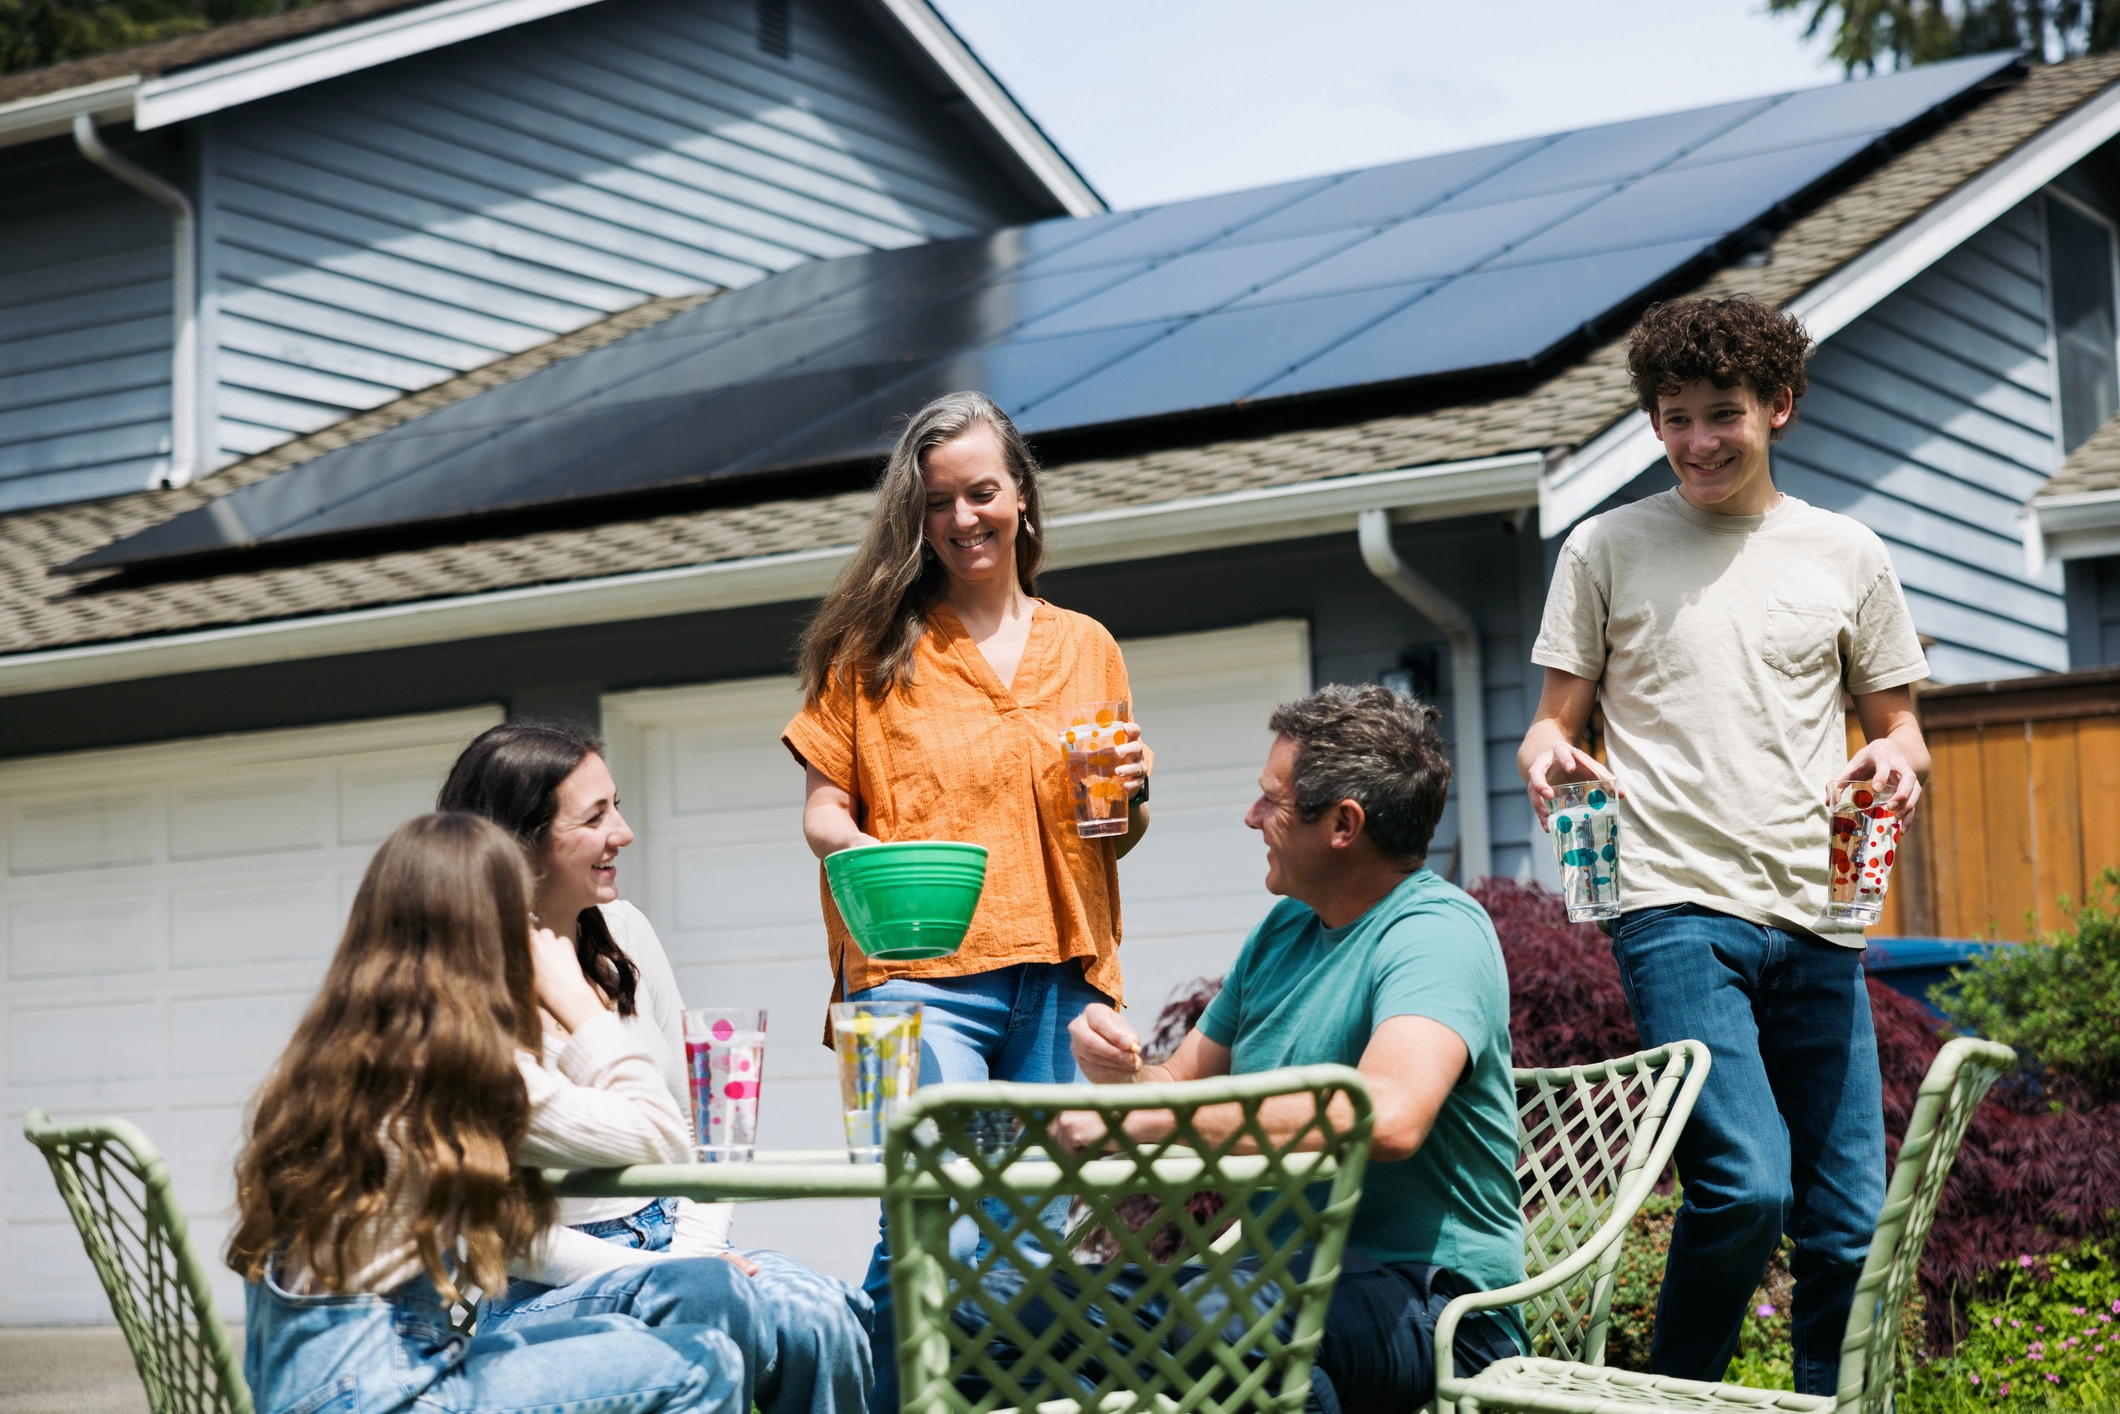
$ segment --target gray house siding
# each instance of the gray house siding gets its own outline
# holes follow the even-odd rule
[[[156,484],[168,472],[172,327],[171,219],[165,210],[78,156],[70,143],[44,142],[0,153],[0,509],[141,490]],[[155,137],[116,142],[122,154],[170,176],[167,144]]]
[[[609,0],[580,11],[228,112],[204,124],[201,171],[212,422],[220,461],[236,459],[574,329],[652,296],[744,285],[801,262],[969,233],[1029,216],[1005,181],[865,21],[840,0],[799,4],[788,59],[762,53],[749,0]]]
[[[1936,681],[1971,681],[2063,669],[2068,665],[2067,624],[2059,565],[2027,578],[2017,510],[2058,465],[2040,210],[2036,198],[2009,213],[1823,344],[1810,365],[1810,389],[1796,427],[1775,451],[1776,482],[1788,493],[1863,521],[1885,539],[1919,631],[1935,640],[1927,653]]]

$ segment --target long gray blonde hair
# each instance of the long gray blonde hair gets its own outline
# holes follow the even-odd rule
[[[947,573],[925,541],[926,493],[923,472],[924,455],[982,423],[993,429],[1024,508],[1014,550],[1017,577],[1024,594],[1034,594],[1036,574],[1043,557],[1039,467],[1026,442],[1006,414],[984,394],[962,390],[938,397],[912,416],[889,457],[876,491],[877,500],[862,542],[801,636],[798,667],[808,701],[816,702],[835,674],[853,673],[862,688],[878,698],[912,682],[915,651],[926,630],[929,611],[947,590]]]

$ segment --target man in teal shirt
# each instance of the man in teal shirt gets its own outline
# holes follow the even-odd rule
[[[1095,1003],[1071,1025],[1072,1047],[1085,1076],[1099,1084],[1187,1080],[1325,1061],[1356,1066],[1370,1085],[1374,1109],[1372,1156],[1313,1376],[1315,1405],[1326,1410],[1413,1411],[1433,1397],[1435,1321],[1453,1295],[1509,1285],[1523,1278],[1506,971],[1492,924],[1477,902],[1424,866],[1451,776],[1432,708],[1374,686],[1327,688],[1277,709],[1268,723],[1277,735],[1245,823],[1263,833],[1268,859],[1267,888],[1283,898],[1251,933],[1217,997],[1166,1064],[1143,1065],[1138,1036],[1114,1009]],[[1456,1370],[1466,1374],[1529,1348],[1521,1320],[1513,1308],[1461,1324],[1454,1348]],[[1277,1137],[1298,1134],[1315,1112],[1307,1095],[1270,1101],[1259,1117]],[[1203,1138],[1215,1141],[1239,1122],[1235,1106],[1195,1117]],[[1127,1123],[1145,1139],[1171,1124],[1167,1112],[1137,1112]],[[1070,1116],[1074,1142],[1096,1142],[1094,1115]]]

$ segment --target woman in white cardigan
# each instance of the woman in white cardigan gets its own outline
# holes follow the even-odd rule
[[[679,1116],[690,1117],[681,1001],[666,954],[644,914],[617,897],[617,854],[635,838],[619,811],[616,789],[597,740],[576,729],[524,721],[492,728],[473,741],[454,764],[437,807],[484,815],[515,835],[537,876],[536,919],[571,950],[597,999],[637,1048],[653,1056]],[[870,1380],[868,1299],[858,1290],[774,1251],[734,1252],[728,1241],[731,1206],[670,1197],[642,1205],[633,1199],[564,1199],[559,1220],[581,1238],[631,1252],[631,1261],[718,1255],[751,1277],[749,1294],[770,1337],[771,1369],[759,1372],[760,1408],[771,1414],[820,1414],[861,1409]],[[501,1296],[481,1306],[482,1331],[621,1309],[656,1324],[604,1275],[569,1283],[512,1282]],[[546,1030],[546,1067],[565,1070],[573,1041]],[[682,1151],[660,1161],[685,1162],[691,1149],[688,1122]],[[699,1317],[673,1310],[662,1318],[694,1321]]]

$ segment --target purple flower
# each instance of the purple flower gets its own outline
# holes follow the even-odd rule
[[[1999,1315],[1991,1319],[1993,1327],[1998,1329],[2002,1327],[2003,1321]]]
[[[2022,1254],[2019,1259],[2019,1264],[2020,1268],[2030,1268],[2033,1264],[2033,1258],[2028,1254]]]
[[[1972,1373],[1968,1376],[1970,1384],[1977,1386],[1981,1383],[1978,1373]]]
[[[2060,1384],[2062,1379],[2057,1375],[2049,1372],[2045,1375],[2045,1379],[2052,1384]]]
[[[2011,1386],[2009,1382],[2005,1381],[2000,1388],[2001,1394],[2006,1397],[2011,1393]]]
[[[1762,1318],[1772,1317],[1775,1313],[1774,1307],[1768,1303],[1761,1303],[1756,1308],[1755,1314]]]

